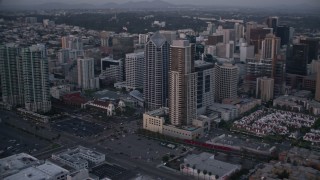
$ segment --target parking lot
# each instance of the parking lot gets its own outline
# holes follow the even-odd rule
[[[0,150],[2,153],[0,154],[0,158],[23,152],[32,154],[36,153],[40,150],[45,148],[49,146],[50,144],[48,141],[42,140],[30,134],[23,132],[22,131],[9,126],[3,123],[0,123]]]
[[[112,179],[119,179],[125,175],[128,174],[128,171],[125,169],[117,165],[107,164],[103,164],[96,167],[92,168],[93,169],[89,172],[99,177],[99,179],[107,178]]]
[[[76,118],[72,118],[72,119],[59,122],[53,124],[52,127],[57,130],[60,131],[66,132],[80,137],[88,137],[99,134],[100,133],[105,129],[100,125],[99,124],[86,121]]]

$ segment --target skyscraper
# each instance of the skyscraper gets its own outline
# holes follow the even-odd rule
[[[269,100],[273,99],[274,91],[274,79],[265,77],[259,77],[261,78],[257,78],[256,93],[256,98],[258,98],[265,102],[269,101]]]
[[[214,64],[212,63],[207,62],[203,60],[199,60],[195,61],[195,71],[197,74],[197,109],[204,107],[210,106],[214,103],[214,99],[215,83]]]
[[[25,106],[26,110],[37,112],[47,112],[51,110],[51,98],[49,88],[49,84],[48,63],[46,49],[44,45],[37,44],[39,45],[35,45],[21,49],[21,53],[19,57],[22,63],[23,75],[24,94],[25,102]]]
[[[145,60],[145,56],[144,52],[137,52],[139,53],[134,53],[126,54],[125,66],[126,70],[126,85],[131,88],[142,88],[143,86],[144,70],[145,70],[144,66]]]
[[[280,38],[272,34],[268,34],[264,40],[262,42],[262,53],[261,58],[264,59],[275,59],[278,54],[279,54],[280,50]]]
[[[170,56],[169,89],[169,115],[172,125],[190,125],[197,114],[196,110],[197,96],[197,73],[195,73],[194,60],[195,50],[195,46],[191,44],[186,40],[174,40],[171,46],[170,52]]]
[[[78,86],[82,88],[84,90],[88,89],[92,89],[99,88],[99,79],[94,77],[94,59],[92,58],[79,58],[77,61],[78,79]]]
[[[280,37],[281,41],[281,46],[286,45],[290,43],[290,27],[286,26],[278,26],[277,29],[276,33],[277,37]]]
[[[273,29],[273,33],[275,33],[277,29],[279,22],[279,17],[274,16],[272,17],[268,17],[266,21],[266,23],[268,26],[268,27]]]
[[[307,69],[309,49],[308,45],[304,44],[294,44],[290,50],[289,52],[289,56],[287,57],[286,66],[286,72],[292,74],[300,75],[305,76],[307,75]]]
[[[19,48],[17,44],[16,44],[10,43],[12,44],[8,44],[0,46],[0,66],[1,80],[2,96],[2,100],[7,104],[13,106],[19,105],[23,105],[24,103],[24,98],[22,68],[22,64],[18,57],[20,49]]]
[[[228,63],[221,64],[217,63],[215,67],[215,100],[219,102],[226,98],[236,98],[237,96],[238,75],[238,67],[232,64]]]
[[[318,58],[319,44],[319,39],[313,38],[305,38],[300,40],[300,43],[305,44],[309,45],[308,46],[308,63],[309,65],[312,61],[313,60],[317,60]]]
[[[146,44],[145,51],[145,64],[144,87],[144,91],[145,106],[147,110],[153,110],[157,109],[161,107],[167,107],[168,89],[168,79],[169,57],[169,45],[165,37],[158,32],[156,32],[150,39]]]

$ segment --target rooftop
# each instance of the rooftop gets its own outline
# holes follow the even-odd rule
[[[39,160],[32,156],[25,153],[19,153],[21,154],[17,154],[1,159],[0,160],[0,177],[4,177],[10,175],[19,171],[20,170],[30,166],[35,165],[39,163]]]
[[[190,164],[191,166],[195,165],[197,169],[203,170],[207,170],[207,172],[211,172],[213,175],[217,175],[220,177],[222,177],[231,171],[232,171],[236,169],[240,169],[240,165],[236,165],[232,164],[217,160],[214,159],[214,155],[209,153],[204,152],[198,155],[194,154],[189,155],[184,159],[184,163],[186,164]]]

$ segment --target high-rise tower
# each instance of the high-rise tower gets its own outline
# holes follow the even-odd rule
[[[36,45],[21,49],[20,57],[19,57],[22,63],[23,75],[24,92],[25,106],[26,110],[37,112],[47,112],[51,110],[51,98],[49,88],[49,80],[47,55],[45,46],[40,44]]]
[[[158,32],[156,32],[150,39],[146,44],[145,51],[145,65],[144,88],[144,92],[145,106],[146,110],[153,110],[157,109],[161,107],[167,107],[168,89],[168,74],[169,52],[169,45],[165,37]]]
[[[171,124],[176,125],[189,125],[192,123],[192,119],[196,117],[197,89],[197,73],[195,73],[194,60],[195,50],[195,46],[191,44],[186,40],[174,40],[171,46],[170,53],[170,61],[169,84],[169,113]]]

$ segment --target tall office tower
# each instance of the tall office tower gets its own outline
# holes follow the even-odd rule
[[[172,125],[190,125],[197,114],[197,110],[196,106],[197,100],[197,73],[195,73],[194,60],[195,46],[190,44],[188,40],[175,40],[172,44],[170,50],[170,59],[169,86],[169,115]]]
[[[261,58],[264,59],[274,59],[274,61],[276,57],[280,52],[280,38],[272,34],[268,34],[264,40],[262,42],[262,47]]]
[[[24,94],[23,87],[22,64],[18,57],[20,49],[19,48],[17,44],[9,43],[11,44],[7,44],[0,46],[0,70],[1,78],[2,98],[3,102],[11,106],[22,105],[24,104]]]
[[[94,89],[99,88],[99,78],[95,78],[94,73],[94,59],[92,58],[79,58],[77,61],[78,79],[78,86],[82,88],[84,90],[90,89]]]
[[[258,23],[254,22],[250,21],[252,22],[247,22],[246,25],[246,29],[245,38],[247,43],[250,44],[250,42],[251,36],[250,38],[251,29],[256,29],[257,28],[257,24]]]
[[[286,45],[288,45],[290,42],[290,27],[286,26],[278,26],[276,32],[276,36],[280,38],[281,40],[281,46]]]
[[[285,58],[281,57],[280,57],[276,59],[274,69],[273,71],[274,75],[274,96],[278,96],[283,94],[285,87],[285,76],[286,72],[285,67]]]
[[[149,38],[149,34],[139,34],[139,44],[145,44],[147,42]]]
[[[309,65],[312,61],[313,60],[317,60],[318,58],[319,44],[319,39],[313,38],[305,38],[300,40],[300,43],[305,44],[309,45],[308,46],[309,51],[308,52],[308,63]]]
[[[65,36],[61,38],[62,48],[64,49],[68,49],[83,50],[83,46],[82,39],[81,39],[78,37],[71,35],[67,36]]]
[[[262,28],[258,28],[254,29],[251,29],[250,32],[250,44],[253,45],[254,45],[255,50],[255,54],[259,53],[259,51],[261,48],[261,43],[265,38],[267,34],[272,33],[271,30],[272,29]]]
[[[318,70],[316,78],[316,87],[315,96],[315,100],[320,102],[320,63],[317,64]]]
[[[51,98],[49,88],[48,61],[46,55],[46,49],[44,45],[37,44],[39,45],[35,45],[25,48],[21,49],[20,59],[22,63],[23,69],[23,78],[25,105],[26,110],[37,112],[47,112],[51,110]]]
[[[254,57],[254,46],[250,45],[249,45],[246,43],[241,43],[240,46],[240,61],[242,62],[246,62],[247,59],[253,59]]]
[[[272,59],[263,59],[259,60],[253,59],[248,59],[247,62],[246,72],[245,81],[245,90],[253,93],[256,89],[256,80],[257,78],[266,76],[266,77],[270,78],[272,77],[273,69],[273,63]]]
[[[225,64],[216,64],[215,69],[215,101],[220,102],[224,99],[227,98],[236,98],[237,96],[238,75],[238,67],[235,65],[227,63],[223,63]]]
[[[274,79],[265,77],[259,77],[261,78],[257,78],[256,92],[256,98],[260,99],[264,102],[265,102],[269,101],[273,99],[274,87]]]
[[[289,56],[287,57],[286,66],[286,72],[290,74],[293,74],[305,76],[307,75],[307,69],[309,49],[308,45],[304,44],[294,44],[290,50],[289,52]]]
[[[237,23],[235,23],[234,26],[235,37],[235,41],[236,43],[239,42],[240,39],[244,37],[244,28],[243,24]]]
[[[136,53],[126,54],[125,64],[126,72],[126,85],[131,88],[133,89],[138,88],[143,88],[143,80],[145,72],[144,73],[145,67],[144,68],[145,62],[145,56],[144,52],[140,52]]]
[[[212,63],[207,62],[203,60],[199,60],[195,61],[195,71],[197,74],[197,109],[213,105],[214,101],[214,91],[215,85],[214,87],[215,80],[214,75],[215,77],[214,70],[214,64]]]
[[[162,30],[161,32],[160,30],[160,34],[164,36],[169,44],[172,44],[173,41],[177,39],[177,32],[175,31],[166,31]]]
[[[215,34],[208,36],[207,46],[208,45],[217,45],[218,43],[222,43],[224,42],[223,38],[224,39],[223,35]]]
[[[106,78],[115,82],[123,82],[124,78],[124,68],[123,61],[122,59],[116,60],[113,59],[109,57],[107,57],[101,59],[101,73],[100,77],[104,79]]]
[[[157,31],[150,39],[147,43],[145,49],[145,64],[144,87],[144,91],[143,91],[145,102],[145,106],[147,110],[153,110],[157,109],[161,107],[167,107],[168,89],[168,79],[169,57],[169,44],[164,36],[163,36]]]
[[[213,23],[208,23],[207,29],[208,35],[210,35],[216,32],[216,25]]]
[[[230,42],[226,43],[226,58],[229,58],[230,59],[234,57],[234,48],[235,46],[234,41],[228,41]]]
[[[277,29],[279,22],[279,17],[274,16],[272,17],[268,17],[266,21],[266,23],[268,26],[268,27],[273,29],[273,32],[276,32],[277,30]]]
[[[112,38],[113,54],[113,58],[116,59],[123,59],[125,58],[125,54],[129,53],[133,53],[134,51],[134,44],[133,37],[127,36],[116,36]]]

